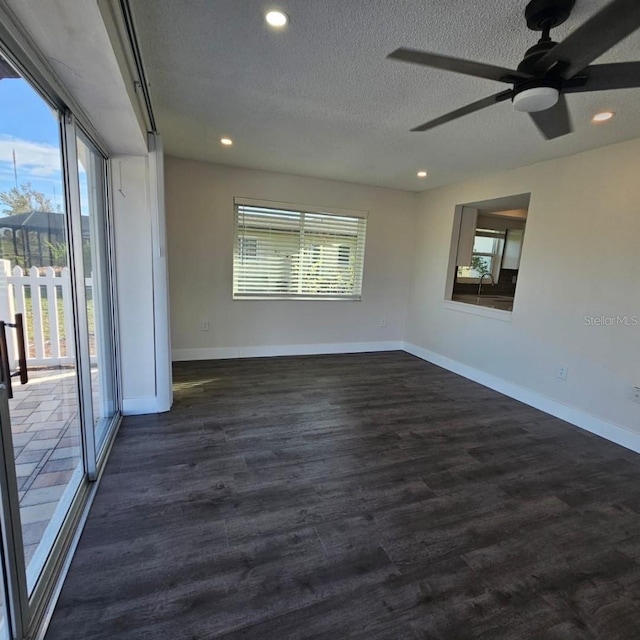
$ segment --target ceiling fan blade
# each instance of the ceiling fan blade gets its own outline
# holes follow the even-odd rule
[[[533,65],[533,71],[540,73],[545,73],[557,69],[557,74],[564,78],[570,78],[584,69],[594,60],[640,27],[640,2],[636,0],[612,0],[610,3],[552,49]]]
[[[625,62],[600,65],[592,65],[583,70],[585,77],[577,76],[567,82],[563,87],[563,92],[568,93],[577,93],[595,91],[610,90],[640,87],[640,62]],[[576,84],[572,84],[575,80]]]
[[[502,67],[416,50],[404,48],[399,48],[387,56],[387,58],[468,75],[512,84],[517,80],[528,79],[531,75],[514,70]]]
[[[571,121],[566,98],[561,94],[558,101],[554,107],[543,111],[533,112],[529,114],[540,131],[546,139],[553,139],[571,133],[572,129]]]
[[[480,110],[511,98],[513,93],[513,90],[506,90],[470,104],[412,129],[410,131],[425,131]]]

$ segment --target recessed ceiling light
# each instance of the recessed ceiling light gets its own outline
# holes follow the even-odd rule
[[[224,137],[220,139],[221,144],[222,144],[226,146],[230,146],[234,143],[233,142],[230,138]]]
[[[425,178],[428,176],[428,172],[424,170],[418,171],[417,176],[417,177],[421,178]]]
[[[272,10],[265,15],[265,19],[268,24],[273,27],[278,28],[282,28],[286,26],[289,22],[289,18],[287,14],[281,11],[277,10]]]
[[[604,111],[598,113],[593,116],[592,121],[594,123],[600,123],[605,122],[613,118],[615,114],[611,111]]]

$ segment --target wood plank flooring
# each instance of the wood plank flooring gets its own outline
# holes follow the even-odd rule
[[[184,363],[175,366],[175,407],[170,413],[124,420],[46,638],[50,640],[384,640],[559,639],[637,640],[640,633],[640,456],[404,353],[387,353]]]

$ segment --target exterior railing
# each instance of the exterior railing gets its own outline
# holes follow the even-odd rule
[[[26,338],[27,359],[29,366],[52,366],[71,365],[76,361],[75,350],[73,307],[71,293],[70,273],[68,268],[40,267],[31,267],[26,273],[19,265],[12,268],[9,260],[0,260],[0,320],[10,321],[16,313],[23,313]],[[10,361],[15,364],[17,353],[15,339],[10,339],[8,346]],[[88,278],[86,282],[87,299],[91,299],[92,279]],[[92,357],[95,349],[92,343]]]

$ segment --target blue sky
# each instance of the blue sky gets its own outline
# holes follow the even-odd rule
[[[0,192],[8,190],[15,186],[13,155],[15,150],[18,185],[29,182],[33,188],[44,193],[53,202],[55,209],[58,205],[64,210],[64,194],[61,169],[59,126],[56,114],[42,98],[22,79],[5,79],[0,80]],[[86,175],[83,170],[80,175],[82,205],[88,202],[86,190]]]

